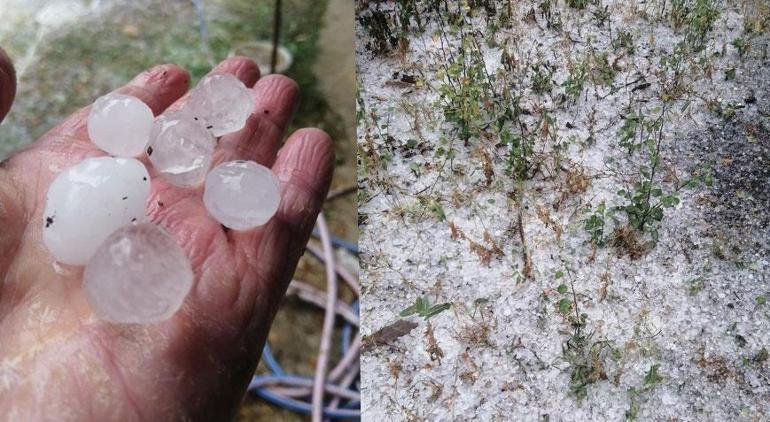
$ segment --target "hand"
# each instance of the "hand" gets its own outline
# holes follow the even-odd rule
[[[257,362],[268,330],[307,241],[330,184],[333,164],[333,147],[329,136],[317,129],[301,129],[291,135],[279,151],[280,142],[300,96],[295,82],[277,74],[259,79],[259,70],[252,60],[234,56],[218,65],[213,71],[232,73],[255,91],[255,110],[242,131],[221,137],[215,155],[215,163],[233,159],[250,159],[271,167],[282,183],[282,203],[270,223],[249,232],[228,231],[205,213],[200,190],[179,189],[154,176],[147,211],[150,219],[170,232],[188,255],[195,273],[195,283],[182,308],[168,321],[144,325],[119,325],[95,319],[81,289],[82,269],[56,264],[41,241],[46,190],[58,172],[88,157],[106,155],[88,141],[86,126],[89,107],[76,112],[37,141],[0,164],[0,418],[11,420],[232,420]],[[163,64],[141,74],[117,92],[137,96],[157,114],[183,105],[190,77],[182,68]],[[12,102],[15,83],[11,64],[0,56],[0,119]]]

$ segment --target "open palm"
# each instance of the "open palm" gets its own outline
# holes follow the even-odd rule
[[[282,202],[276,215],[267,225],[248,232],[228,231],[206,214],[199,190],[177,188],[154,176],[147,211],[149,218],[172,234],[191,260],[195,275],[195,283],[182,308],[168,321],[144,325],[121,325],[100,321],[93,316],[82,290],[82,268],[56,264],[42,243],[43,211],[47,187],[58,172],[88,157],[106,155],[88,141],[86,127],[88,107],[75,113],[37,141],[0,164],[0,420],[231,420],[259,357],[270,324],[310,234],[331,180],[333,150],[330,138],[317,128],[295,131],[281,148],[282,135],[295,109],[299,94],[296,84],[286,77],[273,75],[259,79],[258,67],[250,60],[236,56],[221,63],[213,71],[232,73],[254,90],[255,110],[243,130],[220,138],[215,155],[215,163],[233,159],[250,159],[273,168],[282,185]],[[141,74],[117,92],[133,95],[147,103],[156,115],[182,106],[189,82],[188,73],[177,67],[163,64]],[[15,87],[12,65],[0,50],[0,119],[8,112]]]

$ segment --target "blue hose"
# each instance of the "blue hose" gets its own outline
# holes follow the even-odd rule
[[[255,376],[253,377],[248,389],[263,399],[278,406],[300,413],[310,415],[312,412],[312,407],[310,403],[305,402],[286,397],[273,393],[266,388],[256,387],[253,384],[266,382],[271,383],[279,383],[282,381],[295,381],[312,382],[312,378],[289,375],[283,375],[281,376],[273,375],[267,376]],[[359,404],[357,401],[353,403],[349,403],[338,409],[325,408],[323,412],[324,416],[333,419],[360,419],[360,409],[349,407],[352,405]],[[356,393],[353,389],[351,393]]]
[[[299,413],[308,415],[312,415],[312,407],[310,403],[283,396],[272,392],[266,387],[257,385],[266,382],[272,382],[276,383],[296,381],[307,382],[313,379],[309,377],[303,377],[287,374],[286,372],[275,358],[267,342],[262,350],[262,359],[272,375],[260,376],[254,376],[249,386],[248,390],[264,400],[280,407]],[[348,420],[360,420],[360,402],[342,399],[340,408],[323,408],[323,417],[335,420],[343,419]],[[347,320],[342,327],[342,352],[343,356],[349,350],[354,327]],[[331,242],[334,246],[345,249],[355,255],[359,254],[358,246],[350,242],[331,236]],[[352,305],[355,312],[359,314],[359,302],[355,301]],[[348,389],[352,393],[358,393],[357,388]],[[318,236],[317,228],[313,230],[314,235]]]
[[[295,412],[310,415],[312,412],[312,406],[308,403],[292,399],[288,399],[264,389],[257,389],[253,392],[261,398],[269,402]],[[344,408],[335,409],[325,408],[323,412],[324,417],[331,419],[337,419],[360,420],[360,410]]]
[[[274,375],[282,376],[286,374],[281,366],[274,357],[268,344],[266,343],[263,349],[262,358],[266,365],[269,369]]]
[[[331,244],[336,247],[342,248],[356,255],[359,255],[359,250],[358,245],[349,241],[341,239],[333,235],[330,235]],[[319,236],[318,228],[313,228],[313,235],[317,237]]]

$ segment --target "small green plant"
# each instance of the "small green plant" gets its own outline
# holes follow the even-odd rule
[[[618,71],[616,63],[610,63],[609,57],[606,51],[594,56],[593,61],[593,79],[595,83],[604,85],[609,87],[613,86],[614,79]]]
[[[620,30],[616,39],[615,38],[612,42],[613,47],[617,49],[624,49],[628,55],[635,55],[635,50],[634,39],[632,33],[624,30]]]
[[[605,231],[606,223],[606,218],[609,217],[607,209],[604,201],[602,201],[596,208],[593,214],[589,216],[589,218],[585,220],[585,229],[590,235],[592,244],[598,246],[604,246],[606,243],[606,235]]]
[[[660,366],[659,364],[653,364],[645,375],[643,381],[643,387],[650,387],[661,382],[663,378],[659,375],[658,370]]]
[[[639,127],[640,118],[636,113],[632,112],[625,117],[622,125],[618,132],[620,146],[621,146],[627,149],[629,154],[641,148],[641,144],[637,140],[637,131]]]
[[[687,281],[686,283],[688,287],[688,292],[691,296],[695,295],[703,289],[705,282],[703,277],[697,277]]]
[[[588,315],[579,311],[577,296],[572,285],[561,284],[557,288],[557,292],[562,296],[558,302],[559,313],[566,317],[573,330],[572,334],[562,346],[562,357],[570,366],[570,391],[580,400],[586,398],[588,387],[592,384],[607,377],[604,367],[602,352],[608,347],[607,341],[593,341],[594,332],[584,333],[588,320]]]
[[[654,389],[663,379],[659,372],[660,364],[653,364],[644,376],[641,388],[630,387],[628,391],[630,399],[629,409],[624,413],[627,420],[632,421],[636,420],[639,408],[644,394]]]
[[[708,39],[707,35],[712,29],[714,23],[720,14],[717,0],[694,0],[686,18],[688,26],[685,36],[685,40],[690,47],[692,52],[698,52],[704,49]]]
[[[742,37],[738,37],[731,42],[731,45],[737,49],[740,58],[744,57],[751,48],[751,42],[750,38]]]
[[[552,83],[552,72],[547,65],[537,64],[532,65],[533,72],[532,79],[532,88],[534,92],[539,94],[548,93],[551,91]]]
[[[483,57],[471,34],[461,33],[461,44],[457,52],[448,58],[448,62],[438,75],[444,82],[438,89],[442,109],[446,121],[457,125],[460,139],[467,141],[471,138],[480,136],[489,111],[482,105],[491,102],[489,74],[487,75]]]
[[[674,28],[679,29],[685,22],[687,18],[688,13],[687,0],[672,0],[671,4],[671,8],[669,14],[669,18]]]
[[[680,203],[679,191],[686,187],[695,187],[702,183],[711,186],[711,179],[708,168],[704,168],[700,173],[695,175],[690,179],[676,186],[672,189],[664,190],[664,186],[660,183],[658,174],[662,166],[661,145],[662,147],[664,122],[668,106],[665,104],[657,119],[649,119],[640,113],[628,115],[625,120],[619,132],[620,144],[628,149],[629,155],[638,150],[646,160],[639,166],[638,178],[631,189],[621,189],[617,193],[625,203],[616,208],[625,212],[628,225],[642,233],[648,233],[651,238],[651,247],[658,243],[658,230],[657,225],[663,218],[665,209],[674,207]]]
[[[372,10],[359,14],[358,18],[363,28],[367,31],[369,38],[366,47],[375,54],[385,55],[394,49],[398,44],[398,36],[394,34],[391,27],[394,25],[389,14],[381,10]]]
[[[589,0],[567,0],[567,2],[568,6],[573,8],[580,9],[585,9],[589,3]]]
[[[430,300],[426,297],[418,297],[413,304],[401,311],[399,315],[402,317],[406,317],[415,314],[427,320],[436,315],[446,310],[450,309],[451,305],[450,303],[446,303],[431,305]]]
[[[595,8],[592,14],[595,21],[597,22],[597,26],[602,27],[609,18],[610,17],[609,6],[607,5],[602,8],[600,4],[599,7]]]
[[[587,67],[586,63],[582,63],[572,67],[566,80],[562,84],[562,86],[565,90],[565,94],[574,102],[580,97],[583,91],[587,73]]]
[[[506,174],[513,176],[517,180],[524,180],[528,178],[527,174],[531,165],[530,158],[533,153],[534,147],[534,143],[531,137],[519,136],[513,133],[507,132],[500,132],[502,144],[508,147]]]

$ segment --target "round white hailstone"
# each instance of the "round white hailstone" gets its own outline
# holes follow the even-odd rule
[[[92,142],[101,149],[112,155],[122,157],[136,157],[144,151],[148,142],[154,116],[150,108],[136,97],[113,93],[101,97],[94,102],[88,117],[88,135]]]
[[[165,230],[154,224],[145,222],[126,225],[113,233],[102,243],[88,262],[84,274],[84,289],[88,300],[96,316],[107,321],[122,323],[148,323],[168,319],[180,308],[193,283],[193,273],[190,262],[181,248]]]
[[[142,163],[134,159],[103,157],[85,159],[78,164],[65,170],[58,175],[48,188],[45,210],[43,216],[43,242],[56,260],[62,263],[73,265],[85,265],[94,252],[108,235],[125,224],[145,218],[146,203],[150,190],[150,179],[147,171]]]
[[[244,127],[247,119],[254,109],[254,100],[250,91],[241,81],[231,74],[222,73],[208,76],[203,79],[191,93],[186,108],[194,117],[199,119],[211,133],[217,137],[240,130]]]
[[[265,224],[277,211],[280,201],[280,183],[274,173],[268,168],[251,161],[238,160],[224,163],[214,168],[206,178],[203,198],[204,204],[210,215],[226,227],[236,230],[247,230]]]
[[[171,112],[158,118],[153,126],[150,137],[151,141],[147,151],[148,156],[155,169],[162,174],[164,178],[174,185],[185,187],[194,187],[202,183],[209,168],[216,143],[214,136],[188,114],[181,112]]]

